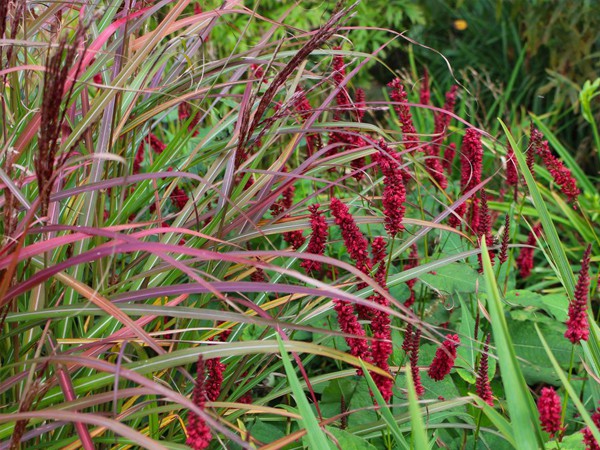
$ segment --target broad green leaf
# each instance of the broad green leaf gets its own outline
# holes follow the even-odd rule
[[[445,266],[435,269],[435,271],[424,274],[419,278],[426,284],[442,293],[452,294],[456,292],[469,293],[475,292],[478,278],[478,273],[472,266],[464,263],[452,263]]]
[[[340,448],[344,450],[376,450],[376,448],[367,441],[351,433],[341,429],[332,427],[326,427],[328,432],[332,434],[337,441],[337,445],[330,443],[330,447],[332,450],[336,450]]]

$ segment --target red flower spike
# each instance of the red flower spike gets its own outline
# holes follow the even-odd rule
[[[250,278],[252,282],[265,282],[266,280],[265,272],[262,268],[256,267],[254,272],[250,275]]]
[[[410,358],[411,372],[416,393],[418,397],[422,396],[425,392],[425,390],[421,383],[420,373],[418,367],[418,358],[421,334],[421,330],[419,328],[414,332],[411,347]]]
[[[189,200],[189,197],[183,189],[179,187],[175,187],[171,193],[170,198],[173,203],[179,210],[183,209]]]
[[[294,250],[298,249],[305,243],[306,239],[303,235],[302,230],[296,230],[292,231],[283,233],[283,238],[285,242],[289,244]]]
[[[328,226],[325,218],[322,212],[319,211],[320,204],[315,204],[308,207],[311,214],[310,218],[311,232],[310,240],[306,252],[323,256],[328,237]],[[319,271],[321,268],[321,262],[309,260],[304,260],[299,265],[308,273],[312,271]]]
[[[185,443],[194,450],[202,450],[208,447],[212,438],[211,431],[204,420],[191,410],[188,414],[187,433],[188,437]],[[202,355],[199,355],[197,366],[196,384],[193,391],[192,400],[200,409],[204,409],[206,400],[205,379],[205,367]]]
[[[458,88],[455,84],[446,94],[445,98],[446,98],[443,110],[437,113],[435,117],[434,130],[434,135],[430,147],[430,154],[437,156],[439,155],[439,148],[447,134],[448,128],[452,118],[451,114],[453,113],[456,101],[456,95]]]
[[[483,348],[483,352],[481,358],[477,372],[476,381],[476,394],[483,400],[491,406],[494,406],[493,395],[488,374],[488,364],[490,335],[488,334]]]
[[[491,228],[491,219],[487,201],[487,197],[485,191],[481,191],[481,209],[479,215],[480,220],[479,221],[477,231],[477,235],[480,243],[484,238],[488,248],[488,253],[493,266],[494,263],[494,251],[489,249],[493,245],[494,241]],[[481,254],[478,255],[479,265],[479,272],[482,273],[483,269]]]
[[[409,353],[412,347],[413,336],[414,330],[412,323],[408,323],[406,327],[402,348],[407,354]]]
[[[539,152],[541,144],[543,140],[543,135],[534,126],[531,122],[530,131],[530,138],[529,145],[526,156],[526,163],[529,170],[533,177],[535,174],[534,167],[535,159],[535,155]]]
[[[461,343],[458,335],[447,334],[446,339],[438,349],[428,371],[428,374],[430,378],[436,381],[440,381],[444,379],[446,375],[448,375],[453,367],[457,356],[457,352],[456,348]]]
[[[264,77],[265,73],[263,68],[262,65],[259,65],[254,63],[252,64],[251,65],[251,69],[253,73],[253,74],[257,79],[261,79]]]
[[[188,120],[191,116],[190,107],[188,103],[184,102],[179,104],[178,109],[179,122],[184,122]],[[193,132],[192,136],[197,136],[199,131],[194,129],[198,123],[200,119],[200,114],[195,114],[190,122],[188,126],[188,131]]]
[[[555,157],[549,149],[548,141],[543,141],[540,146],[539,154],[540,154],[546,167],[552,176],[556,184],[560,187],[562,191],[568,198],[568,202],[574,202],[580,193],[580,191],[576,184],[576,180],[572,175],[570,170],[564,165],[562,161]]]
[[[534,248],[522,247],[520,253],[516,259],[517,267],[519,268],[520,276],[523,278],[527,278],[530,274],[533,267],[534,257]],[[527,240],[526,244],[529,246],[535,246],[537,241],[537,237],[541,234],[541,225],[536,225],[530,233]]]
[[[150,146],[151,148],[156,154],[160,154],[165,150],[166,146],[157,136],[152,133],[145,137],[146,141]]]
[[[508,247],[510,239],[510,216],[507,214],[505,217],[505,224],[504,231],[502,239],[501,250],[499,255],[499,259],[500,265],[507,261],[508,257]]]
[[[226,367],[221,361],[220,358],[213,358],[206,361],[207,379],[205,383],[206,396],[209,401],[216,401],[221,393],[221,388],[223,380],[223,373]]]
[[[377,154],[375,158],[384,176],[384,188],[382,201],[384,209],[384,222],[386,231],[390,237],[394,237],[404,230],[403,221],[405,210],[406,191],[404,183],[403,170],[398,168],[395,162],[390,160],[385,154]],[[386,148],[386,144],[380,141],[381,148]]]
[[[356,337],[346,337],[345,339],[350,348],[350,354],[353,356],[358,357],[366,361],[370,361],[370,354],[367,342],[364,338],[365,336],[365,331],[355,315],[353,306],[349,302],[333,299],[334,309],[336,311],[338,323],[342,332],[352,335]]]
[[[342,236],[349,254],[356,263],[356,267],[364,273],[369,273],[370,269],[370,263],[368,255],[368,242],[358,227],[347,206],[335,197],[331,199],[330,208],[336,224],[340,227]]]
[[[583,433],[583,441],[586,446],[586,450],[600,450],[600,446],[589,428],[590,427],[586,427],[580,431]],[[592,420],[596,426],[596,427],[600,429],[600,407],[590,416]]]
[[[507,148],[506,175],[506,181],[509,186],[516,186],[518,183],[518,177],[517,162],[516,157],[512,148],[509,143]]]
[[[391,99],[395,102],[394,107],[399,119],[403,136],[405,148],[408,150],[417,149],[419,146],[419,139],[413,124],[413,121],[409,106],[406,104],[407,100],[407,95],[399,78],[397,78],[387,84],[391,89]]]
[[[465,134],[462,144],[460,157],[461,169],[461,192],[464,193],[481,183],[483,151],[480,134],[475,129],[468,129]],[[456,228],[460,223],[459,218],[464,217],[467,211],[467,202],[460,205],[455,211],[458,216],[452,215],[450,219],[450,224]],[[477,198],[472,198],[471,227],[478,227],[475,219],[479,216],[475,213]]]
[[[568,312],[567,329],[565,333],[565,337],[575,344],[583,340],[587,341],[589,337],[589,326],[587,314],[587,309],[590,281],[589,270],[591,255],[591,243],[587,248],[582,259],[581,266],[574,294],[574,298],[570,303]]]
[[[375,274],[375,279],[383,288],[387,287],[386,279],[387,271],[386,263],[385,259],[387,254],[386,249],[387,244],[383,237],[376,237],[373,241],[371,245],[373,255],[371,264],[372,268],[377,266],[377,270]]]
[[[563,430],[561,423],[561,416],[562,410],[560,398],[552,387],[541,389],[541,394],[537,402],[538,409],[541,426],[543,430],[549,433],[552,438]]]
[[[341,85],[346,76],[344,57],[342,54],[334,55],[333,62],[333,79],[337,87]],[[351,103],[350,99],[345,87],[344,87],[339,90],[336,96],[336,101],[337,105],[345,109],[349,107]],[[334,114],[336,115],[335,120],[339,119],[339,112],[337,109]],[[334,50],[341,50],[341,47],[334,47]]]

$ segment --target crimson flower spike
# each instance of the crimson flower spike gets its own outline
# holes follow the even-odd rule
[[[333,72],[332,76],[335,84],[339,87],[343,81],[346,76],[346,70],[345,66],[344,57],[342,54],[336,54],[333,59]],[[345,87],[344,87],[339,90],[336,96],[336,102],[338,106],[344,109],[348,108],[351,103],[348,93]],[[335,120],[339,119],[340,112],[337,109],[335,112]],[[336,50],[341,50],[341,47],[338,46],[333,48]]]
[[[366,333],[354,312],[354,308],[352,304],[346,301],[335,299],[333,299],[334,309],[336,311],[338,323],[341,331],[352,336],[344,338],[350,348],[350,355],[363,359],[365,361],[371,361],[369,348],[366,339],[365,341]],[[359,373],[361,372],[359,368]]]
[[[421,379],[420,374],[418,367],[418,359],[420,342],[421,334],[421,330],[417,328],[411,337],[413,337],[412,342],[409,361],[410,359],[411,372],[413,380],[416,393],[418,397],[422,396],[425,392],[425,390],[421,383]]]
[[[541,394],[537,402],[537,404],[541,426],[543,430],[549,433],[551,438],[560,433],[564,429],[561,425],[561,416],[562,410],[560,397],[558,395],[552,387],[548,387],[541,390]]]
[[[479,221],[477,231],[477,235],[480,242],[485,240],[487,246],[490,259],[493,266],[494,260],[494,251],[489,249],[493,244],[494,239],[492,234],[491,219],[487,201],[487,197],[485,191],[481,190],[481,209],[479,215]],[[478,255],[479,263],[479,273],[483,272],[483,267],[481,254]]]
[[[404,143],[406,150],[418,149],[419,141],[416,130],[415,130],[412,117],[409,106],[407,104],[407,94],[400,79],[396,78],[387,85],[391,88],[391,98],[395,103],[393,106],[401,125]]]
[[[403,169],[399,168],[396,161],[392,161],[384,154],[380,153],[374,157],[379,166],[384,176],[384,188],[382,201],[384,209],[384,225],[387,232],[390,237],[394,237],[404,230],[403,221],[405,210],[406,191],[404,183],[404,178]],[[381,140],[378,145],[383,149],[388,150],[388,146]]]
[[[373,364],[387,372],[390,370],[388,362],[393,350],[391,338],[391,322],[389,314],[380,310],[372,309],[371,329],[374,339],[372,343],[371,350]],[[376,274],[376,278],[378,282],[383,288],[387,289],[385,276],[386,272],[385,268],[386,248],[385,240],[381,237],[376,237],[372,243],[373,261],[373,266],[379,264]],[[390,400],[392,396],[393,379],[374,373],[373,378],[386,402]],[[382,306],[389,306],[389,301],[382,295],[377,293],[368,298],[372,301]]]
[[[501,250],[499,255],[499,259],[500,265],[507,261],[508,257],[508,247],[510,240],[510,216],[508,213],[505,217],[505,223],[503,235],[502,239]]]
[[[598,443],[589,427],[586,427],[580,431],[583,433],[583,441],[586,446],[586,450],[600,450],[600,446]],[[593,414],[592,412],[591,418],[596,427],[600,429],[600,407]]]
[[[580,191],[576,184],[576,180],[572,175],[570,170],[566,167],[562,161],[553,155],[549,148],[548,141],[543,141],[540,146],[539,152],[546,167],[552,176],[555,182],[561,189],[563,193],[568,197],[568,201],[572,203],[576,200],[580,193]]]
[[[335,197],[331,199],[330,208],[336,224],[340,227],[343,240],[350,256],[356,263],[356,268],[367,274],[370,270],[370,262],[368,252],[368,242],[358,227],[353,217],[349,212],[348,206]]]
[[[493,395],[488,374],[488,367],[490,334],[488,334],[484,345],[482,354],[477,372],[476,381],[476,394],[487,403],[491,406],[493,406]]]
[[[212,438],[211,430],[203,419],[195,413],[191,411],[188,413],[187,436],[186,444],[194,450],[202,450],[208,447]],[[196,382],[192,395],[192,402],[201,409],[204,409],[207,395],[205,387],[205,379],[206,373],[204,361],[202,355],[198,356]]]
[[[591,244],[589,244],[585,252],[581,263],[581,267],[574,293],[574,298],[570,303],[568,312],[567,329],[565,333],[565,337],[575,344],[583,340],[587,341],[589,336],[589,326],[587,314],[587,308],[590,282],[589,269],[591,257]]]
[[[468,129],[466,132],[462,142],[460,155],[461,173],[461,192],[464,193],[470,190],[481,182],[483,154],[483,149],[479,132],[473,129]],[[460,219],[466,215],[467,211],[467,204],[463,203],[455,210],[458,217],[453,214],[450,218],[450,225],[456,228],[460,225]],[[477,213],[478,201],[477,197],[472,199],[471,214],[472,217],[470,225],[474,228],[474,219],[479,216]]]
[[[309,205],[311,232],[309,243],[306,252],[318,255],[323,255],[328,236],[328,226],[323,213],[319,210],[320,204]],[[308,274],[312,271],[319,271],[321,268],[321,262],[309,260],[303,260],[300,265]]]
[[[441,381],[449,374],[454,365],[457,355],[457,347],[460,343],[459,335],[453,334],[455,335],[448,334],[442,345],[437,350],[434,358],[429,368],[428,373],[430,378],[436,381]]]

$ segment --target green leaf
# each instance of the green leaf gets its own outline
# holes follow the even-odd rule
[[[564,294],[552,294],[542,295],[529,290],[513,290],[506,293],[505,299],[507,303],[522,308],[530,314],[537,310],[543,311],[547,313],[558,321],[563,323],[567,320],[568,300]]]
[[[344,430],[332,427],[327,427],[328,432],[332,434],[334,438],[338,441],[338,445],[331,444],[331,449],[336,450],[340,448],[344,450],[376,450],[376,448],[367,441],[355,435]]]
[[[475,321],[462,297],[458,296],[461,306],[461,321],[458,330],[461,341],[461,345],[458,346],[457,351],[458,357],[456,361],[457,370],[459,374],[467,383],[474,384],[476,380],[473,370],[475,366],[475,349],[474,347],[476,343],[473,339],[475,335]]]
[[[456,292],[469,293],[475,292],[478,277],[478,273],[471,266],[464,263],[451,263],[437,269],[432,273],[423,274],[420,278],[423,282],[442,293],[452,294]]]

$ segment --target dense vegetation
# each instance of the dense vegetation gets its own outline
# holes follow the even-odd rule
[[[521,67],[507,73],[500,91],[480,95],[448,60],[399,33],[400,26],[415,26],[424,39],[436,23],[425,7],[403,0],[403,14],[386,18],[388,31],[366,5],[301,2],[290,7],[233,0],[195,5],[189,1],[115,2],[93,5],[74,2],[0,2],[0,175],[1,193],[0,314],[0,449],[186,448],[343,449],[447,448],[600,449],[600,330],[597,324],[600,198],[597,172],[600,139],[596,125],[598,80],[590,79],[578,86],[575,102],[556,101],[545,114],[528,114],[532,90],[511,104]],[[585,134],[593,165],[582,167],[573,142],[563,144],[556,117],[582,117],[576,137]],[[437,56],[453,69],[444,71],[433,62]],[[474,63],[478,53],[460,52]],[[393,62],[406,61],[406,67],[392,69]]]

